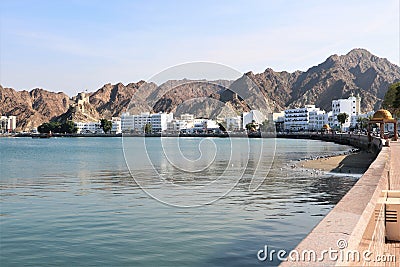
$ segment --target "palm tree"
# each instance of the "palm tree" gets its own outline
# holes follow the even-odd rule
[[[150,123],[146,123],[144,127],[144,131],[147,135],[148,134],[152,132],[152,124]]]
[[[337,116],[337,118],[340,124],[341,128],[342,131],[342,127],[344,123],[345,123],[349,116],[347,113],[339,113]]]

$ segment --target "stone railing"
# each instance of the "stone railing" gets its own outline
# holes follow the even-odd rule
[[[382,190],[388,189],[388,179],[390,164],[390,147],[383,147],[383,140],[377,138],[373,138],[372,144],[368,145],[368,140],[367,136],[331,135],[322,137],[313,136],[308,138],[330,141],[352,145],[364,149],[369,149],[379,154],[375,160],[364,174],[351,189],[327,215],[308,235],[295,249],[300,255],[299,260],[291,260],[289,256],[288,261],[281,262],[281,266],[345,266],[352,265],[357,266],[362,265],[362,262],[353,260],[348,258],[346,253],[349,251],[358,251],[362,258],[363,249],[367,249],[365,242],[370,242],[373,238],[374,231],[376,230],[375,215],[378,200],[381,196]],[[329,250],[336,250],[338,258],[330,257]],[[306,257],[300,257],[306,251]],[[340,258],[341,253],[346,257]]]

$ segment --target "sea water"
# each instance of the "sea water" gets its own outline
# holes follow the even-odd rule
[[[314,140],[199,138],[58,138],[42,139],[20,138],[0,138],[0,266],[7,266],[193,266],[278,266],[278,261],[267,262],[258,260],[256,253],[267,245],[271,249],[293,249],[332,208],[353,185],[357,178],[307,170],[294,166],[299,159],[317,156],[324,156],[348,151],[352,147]]]

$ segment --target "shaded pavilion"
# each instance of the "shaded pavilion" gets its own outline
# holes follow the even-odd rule
[[[384,138],[384,128],[385,124],[388,124],[393,123],[394,127],[394,135],[393,140],[397,142],[398,137],[397,128],[397,120],[393,118],[391,113],[387,110],[383,109],[380,109],[374,113],[373,117],[369,120],[368,125],[368,132],[369,140],[371,140],[371,125],[374,124],[379,124],[380,132],[380,138]]]
[[[328,124],[324,124],[322,128],[322,129],[324,132],[328,132],[332,129],[331,128]]]

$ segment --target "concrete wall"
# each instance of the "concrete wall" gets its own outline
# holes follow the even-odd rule
[[[364,135],[352,134],[330,134],[332,133],[320,134],[313,133],[309,134],[304,133],[300,133],[296,134],[278,134],[276,138],[283,138],[306,139],[310,139],[319,140],[338,143],[340,144],[349,145],[356,147],[363,150],[368,150],[374,153],[378,154],[383,147],[383,143],[381,139],[376,137],[372,137],[372,142],[370,145],[368,141],[368,136]]]
[[[344,135],[340,136],[327,136],[319,138],[312,138],[329,141],[334,141],[343,144],[353,145],[362,149],[369,149],[374,152],[378,153],[377,157],[365,173],[351,189],[327,215],[308,235],[295,249],[300,253],[305,250],[314,250],[318,258],[324,250],[334,249],[341,251],[338,246],[338,240],[344,240],[348,243],[345,251],[354,250],[360,251],[371,238],[374,230],[374,215],[377,203],[382,191],[388,187],[388,176],[390,164],[390,147],[382,147],[382,141],[378,138],[373,138],[372,145],[368,146],[368,140],[366,136],[353,136]],[[281,266],[340,266],[353,265],[358,266],[354,262],[342,261],[331,261],[327,255],[322,261],[311,262],[309,261],[287,261],[282,263]]]

